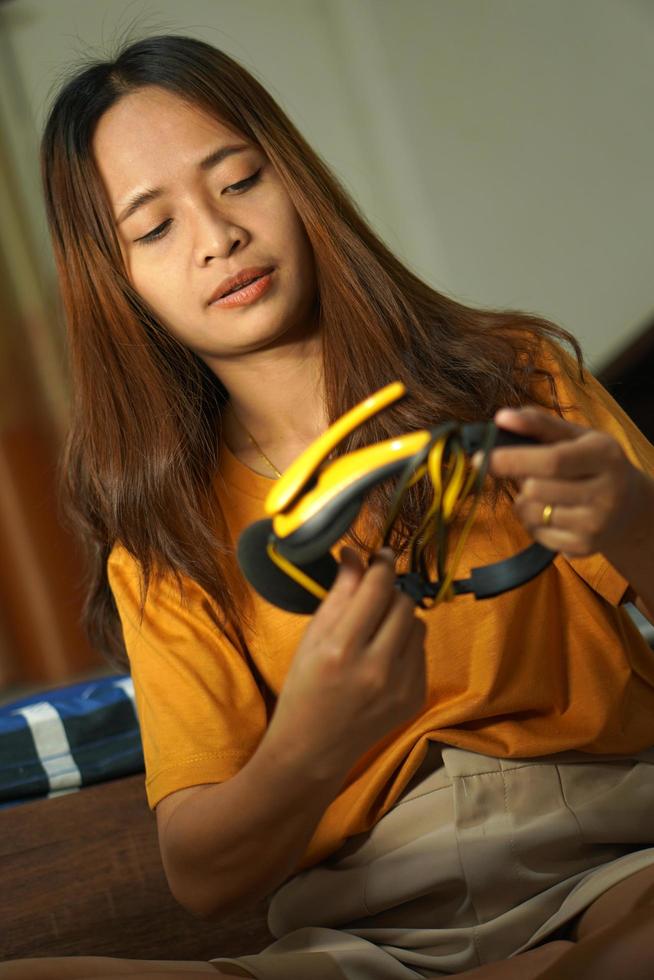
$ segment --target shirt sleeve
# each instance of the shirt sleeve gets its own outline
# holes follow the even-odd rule
[[[264,733],[267,722],[266,704],[255,679],[243,656],[216,623],[215,602],[192,579],[184,578],[186,600],[182,602],[175,578],[151,580],[142,619],[140,615],[140,566],[122,546],[116,546],[108,559],[108,579],[120,617],[134,688],[145,762],[147,800],[151,810],[165,796],[179,789],[203,783],[224,781],[237,773],[253,754]]]
[[[545,356],[546,369],[552,374],[564,418],[577,424],[605,432],[616,439],[633,465],[654,477],[654,447],[627,414],[603,386],[588,370],[584,370],[584,382],[580,381],[576,359],[558,346]],[[561,555],[556,560],[566,560],[583,580],[612,605],[619,605],[623,599],[629,583],[601,553],[588,556],[564,559]]]

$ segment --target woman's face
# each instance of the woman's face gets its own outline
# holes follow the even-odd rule
[[[173,334],[215,368],[221,358],[265,345],[294,328],[306,333],[316,293],[314,256],[304,227],[272,164],[260,148],[162,88],[150,86],[123,97],[101,117],[94,136],[93,152],[108,195],[131,284]],[[209,302],[223,279],[246,268],[275,266],[267,292],[248,305],[225,307]],[[238,152],[226,153],[219,162],[201,162],[225,147],[238,147]],[[150,192],[136,208],[127,205],[145,192]]]

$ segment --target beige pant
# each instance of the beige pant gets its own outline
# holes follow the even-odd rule
[[[291,878],[272,896],[268,922],[276,941],[260,954],[211,960],[219,967],[243,967],[258,980],[410,980],[454,974],[520,953],[539,944],[617,882],[654,862],[654,747],[632,756],[597,756],[575,751],[527,759],[496,759],[432,741],[425,762],[394,807],[370,831],[349,839],[342,848],[322,863]]]

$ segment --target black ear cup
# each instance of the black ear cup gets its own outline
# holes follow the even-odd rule
[[[310,615],[320,606],[321,600],[292,579],[272,561],[266,550],[272,531],[273,519],[263,519],[253,523],[242,532],[237,543],[237,559],[240,567],[248,581],[262,597],[277,606],[290,612]],[[340,566],[328,550],[323,556],[310,562],[301,563],[292,558],[293,564],[326,589],[330,590]],[[277,541],[278,550],[283,554],[283,542]]]

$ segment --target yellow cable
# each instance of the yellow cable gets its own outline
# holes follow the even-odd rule
[[[451,564],[450,570],[447,574],[445,579],[435,598],[434,605],[444,599],[452,598],[453,594],[450,594],[450,589],[451,583],[454,579],[463,548],[472,526],[473,521],[479,502],[479,495],[477,495],[474,500],[469,514],[460,535]]]
[[[268,542],[266,548],[268,554],[272,561],[288,575],[318,598],[322,600],[328,595],[327,590],[308,576],[277,551],[272,543]]]
[[[447,503],[444,507],[444,515],[447,523],[451,523],[459,512],[464,501],[469,494],[477,478],[477,471],[472,468],[464,482],[465,456],[460,446],[456,448],[457,455],[453,475],[446,490]],[[479,500],[479,494],[476,494],[472,507],[460,534],[454,554],[450,563],[450,568],[442,582],[438,592],[434,599],[433,605],[449,600],[455,596],[451,588],[466,540],[470,532]]]
[[[441,437],[434,445],[430,451],[427,462],[427,468],[434,492],[431,504],[411,540],[411,568],[415,569],[424,546],[419,539],[422,535],[422,543],[428,539],[428,533],[423,533],[440,506],[442,492],[440,466],[436,464],[441,460],[445,444],[445,437]],[[418,545],[416,552],[416,541]]]

